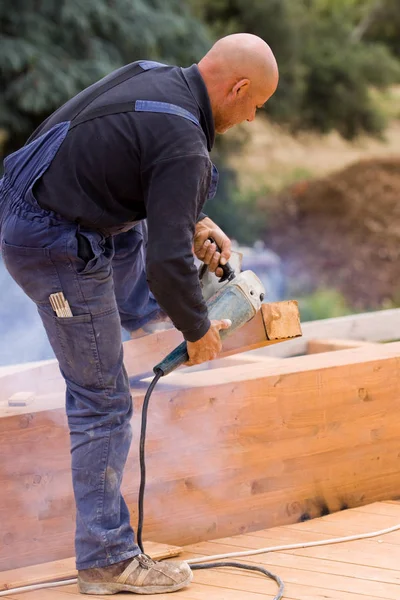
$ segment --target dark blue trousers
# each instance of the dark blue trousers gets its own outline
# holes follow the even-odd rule
[[[144,269],[146,234],[145,222],[140,223],[128,232],[108,237],[95,231],[82,228],[49,211],[41,210],[29,185],[23,191],[10,170],[0,182],[0,229],[1,249],[6,267],[14,279],[35,303],[66,382],[66,409],[70,431],[73,485],[76,503],[76,560],[78,569],[106,566],[134,556],[140,553],[131,528],[128,509],[120,490],[123,472],[131,441],[132,401],[126,372],[124,368],[121,335],[121,324],[129,330],[138,329],[160,310],[148,289]],[[51,294],[62,291],[69,303],[73,316],[69,318],[57,317],[48,301]]]

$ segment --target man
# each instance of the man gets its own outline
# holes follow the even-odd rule
[[[215,358],[221,348],[219,330],[229,326],[228,320],[210,322],[200,288],[192,251],[214,271],[230,257],[230,239],[201,211],[206,200],[215,193],[216,173],[208,156],[216,135],[245,120],[253,121],[257,108],[262,106],[276,90],[279,73],[269,45],[255,35],[237,34],[220,39],[198,64],[184,69],[141,60],[118,70],[66,103],[40,126],[22,149],[6,158],[1,188],[0,218],[2,251],[6,268],[36,305],[66,382],[66,407],[70,431],[73,484],[77,511],[76,556],[80,592],[91,594],[106,594],[127,591],[144,594],[179,590],[191,582],[191,569],[184,563],[155,562],[139,552],[120,487],[131,438],[132,401],[123,362],[120,324],[134,334],[148,323],[168,316],[186,338],[191,365]],[[61,309],[56,307],[53,294],[61,294]],[[208,239],[214,238],[222,253]]]

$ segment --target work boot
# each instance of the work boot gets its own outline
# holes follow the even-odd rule
[[[138,594],[156,594],[176,591],[186,586],[191,582],[193,575],[189,566],[184,562],[166,562],[154,561],[148,556],[143,553],[133,558],[107,567],[87,569],[78,571],[78,587],[81,593],[103,595],[121,592],[130,592]]]

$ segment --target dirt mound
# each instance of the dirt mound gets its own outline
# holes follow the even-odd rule
[[[268,213],[267,245],[282,257],[286,272],[299,291],[311,291],[322,286],[336,288],[340,290],[353,307],[363,309],[380,307],[384,302],[400,302],[400,159],[396,158],[361,161],[322,179],[299,182],[272,198],[259,200]]]

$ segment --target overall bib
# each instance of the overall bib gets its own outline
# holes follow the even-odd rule
[[[90,111],[84,118],[79,114],[92,100],[116,83],[105,80],[83,102],[75,102],[70,119],[57,124],[44,133],[39,129],[23,148],[6,158],[4,176],[0,181],[0,230],[1,250],[6,268],[17,283],[35,303],[66,383],[66,410],[70,432],[73,489],[76,503],[76,531],[75,544],[77,569],[104,567],[140,554],[130,523],[129,512],[120,490],[123,473],[131,441],[132,402],[127,375],[123,363],[121,324],[131,331],[139,328],[157,314],[159,307],[149,291],[145,271],[146,221],[128,223],[107,232],[89,229],[68,221],[58,214],[41,208],[34,195],[34,185],[48,168],[69,130],[91,116]],[[162,102],[138,101],[129,110],[164,112],[188,119],[200,126],[195,116],[181,107]],[[73,317],[57,317],[49,303],[49,295],[62,291],[71,308]],[[161,64],[145,61],[121,69],[120,81],[132,76],[132,67],[138,74]],[[217,182],[217,173],[214,168],[209,197],[214,195]],[[96,110],[96,117],[109,113],[109,106],[102,111]],[[129,109],[121,105],[120,113]]]

